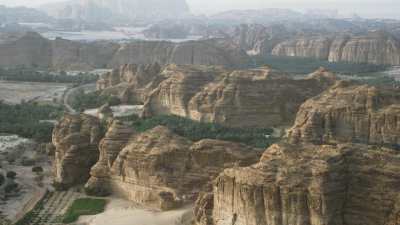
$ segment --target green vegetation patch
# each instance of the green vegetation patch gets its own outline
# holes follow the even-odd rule
[[[344,62],[332,62],[310,58],[297,57],[281,56],[276,56],[270,55],[268,56],[258,57],[253,57],[253,63],[252,67],[256,66],[268,65],[275,69],[291,74],[308,74],[313,72],[320,67],[324,67],[329,70],[335,73],[348,74],[359,74],[375,72],[387,70],[388,66],[382,65],[363,64],[359,64]]]
[[[82,111],[86,109],[89,109],[98,108],[106,104],[108,104],[111,106],[119,105],[121,102],[119,98],[115,96],[109,95],[104,95],[102,94],[98,91],[94,92],[86,93],[82,90],[80,92],[76,94],[71,102],[71,106],[76,110],[78,111]]]
[[[95,215],[104,212],[107,201],[104,199],[82,198],[74,201],[70,207],[65,214],[62,222],[65,223],[70,223],[74,222],[78,220],[79,216],[86,215]]]
[[[67,75],[67,72],[62,71],[58,73],[54,73],[47,71],[38,71],[37,69],[33,69],[21,67],[19,68],[0,68],[0,80],[14,81],[29,82],[44,82],[65,83],[84,84],[96,82],[99,76],[94,74],[83,72],[79,73],[75,75]]]
[[[60,118],[63,113],[63,107],[51,105],[42,105],[34,103],[23,103],[15,105],[10,105],[0,102],[0,133],[7,133],[16,134],[22,137],[28,138],[32,138],[38,141],[43,142],[47,142],[51,141],[51,136],[54,125],[48,122],[40,122],[47,120],[56,120]]]
[[[204,139],[215,139],[242,143],[251,146],[259,148],[266,148],[278,140],[269,136],[273,133],[273,129],[269,128],[262,129],[260,128],[230,128],[212,123],[203,123],[184,118],[183,117],[162,115],[146,119],[141,119],[136,116],[131,117],[127,120],[133,121],[133,125],[136,130],[140,132],[146,131],[160,125],[168,127],[170,130],[179,135],[187,138],[193,141],[198,141]]]

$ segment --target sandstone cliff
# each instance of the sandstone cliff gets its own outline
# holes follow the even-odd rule
[[[363,224],[367,225],[384,224],[398,224],[399,202],[400,161],[397,152],[387,149],[376,149],[363,145],[349,144],[334,146],[295,145],[279,144],[270,147],[264,154],[259,163],[245,168],[235,168],[226,170],[215,180],[213,194],[202,195],[197,202],[195,212],[197,224],[206,225],[272,225],[350,225]]]
[[[348,142],[352,142],[382,145],[390,145],[396,147],[400,147],[400,95],[398,89],[384,89],[368,86],[357,86],[349,84],[346,82],[341,82],[330,89],[318,96],[309,100],[302,105],[297,115],[295,124],[289,132],[289,140],[294,143],[301,142],[325,143]]]
[[[181,67],[172,66],[163,71],[171,75],[157,86],[149,95],[145,103],[143,116],[148,117],[163,114],[171,114],[189,118],[197,121],[217,123],[233,127],[267,127],[291,124],[300,105],[309,98],[317,95],[334,83],[335,77],[330,73],[322,69],[306,79],[295,80],[280,72],[267,67],[250,70],[229,71],[222,68],[210,68],[199,70],[199,67]]]
[[[52,141],[55,147],[54,172],[54,182],[57,188],[67,188],[77,184],[82,184],[88,180],[90,168],[95,164],[98,159],[98,152],[97,147],[102,135],[101,132],[100,124],[97,118],[85,115],[65,115],[54,128]]]
[[[247,166],[257,161],[260,155],[260,151],[240,144],[214,140],[203,140],[195,143],[174,134],[165,127],[157,127],[144,133],[131,136],[132,131],[124,127],[115,128],[115,124],[100,146],[100,161],[92,168],[91,177],[85,188],[90,194],[103,195],[112,193],[144,205],[164,210],[172,209],[185,202],[193,202],[198,193],[203,190],[209,190],[209,183],[225,168],[240,166]]]
[[[125,64],[144,64],[157,63],[162,64],[175,63],[180,64],[217,65],[236,66],[248,63],[249,59],[245,52],[241,50],[232,43],[217,39],[185,42],[181,43],[175,43],[163,41],[133,41],[128,43],[120,44],[110,42],[100,41],[88,43],[84,43],[66,40],[59,38],[52,40],[46,39],[36,33],[29,33],[17,39],[0,44],[0,66],[7,67],[14,67],[18,66],[35,67],[57,70],[89,70],[97,68],[115,68]]]
[[[366,35],[360,36],[344,36],[344,35],[324,37],[313,37],[297,38],[286,41],[276,45],[272,51],[272,55],[283,56],[310,57],[324,60],[328,60],[331,62],[337,62],[364,63],[390,65],[400,65],[400,42],[390,34],[382,32],[373,32]]]

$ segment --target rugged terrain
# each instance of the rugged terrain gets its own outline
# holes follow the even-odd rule
[[[400,65],[400,42],[395,37],[388,33],[380,31],[375,32],[371,32],[365,35],[342,35],[324,36],[297,38],[285,41],[275,46],[272,51],[272,55],[285,56],[308,57],[337,62],[365,63],[383,65]]]
[[[127,65],[104,76],[98,82],[98,87],[103,93],[116,94],[124,101],[133,99],[144,103],[143,117],[170,114],[180,116],[203,122],[211,122],[233,127],[267,127],[291,124],[300,105],[307,99],[317,95],[334,83],[336,79],[334,75],[322,68],[304,79],[292,79],[284,73],[265,67],[248,70],[237,70],[233,71],[227,68],[211,66],[185,66],[169,65],[162,68],[156,64],[143,66]]]
[[[94,117],[83,115],[70,115],[66,114],[59,122],[54,129],[53,134],[53,143],[55,147],[55,156],[53,165],[54,169],[54,182],[56,187],[62,189],[68,188],[74,185],[85,183],[89,177],[90,168],[95,164],[99,156],[98,146],[99,142],[102,137],[102,132],[99,120]]]
[[[274,224],[278,225],[287,224],[307,225],[328,224],[348,225],[363,224],[398,224],[399,186],[398,188],[400,164],[397,152],[389,149],[378,149],[364,145],[348,144],[340,144],[336,146],[321,145],[317,146],[311,144],[299,145],[278,144],[269,148],[262,157],[260,162],[250,167],[227,169],[218,177],[214,184],[213,194],[204,195],[199,199],[195,209],[197,223],[204,225],[223,225],[227,224],[244,225],[261,225]]]
[[[89,70],[99,68],[114,68],[124,64],[133,63],[139,64],[148,63],[155,63],[166,64],[170,63],[183,64],[195,64],[236,66],[248,63],[249,59],[245,52],[236,47],[230,42],[214,39],[176,43],[164,41],[135,41],[119,44],[111,42],[101,41],[86,43],[71,41],[58,38],[54,40],[49,40],[40,36],[38,33],[30,32],[17,39],[0,44],[0,66],[7,67],[14,67],[21,66],[59,70]]]
[[[184,203],[193,202],[200,191],[209,190],[209,183],[225,168],[250,165],[258,160],[261,151],[240,144],[214,140],[204,140],[194,143],[169,131],[166,127],[160,126],[146,132],[137,135],[129,128],[118,122],[114,122],[100,145],[100,158],[97,164],[91,169],[91,177],[86,186],[87,192],[97,195],[115,194],[146,206],[164,210],[172,209],[180,206]]]
[[[358,86],[352,85],[346,82],[341,82],[336,85],[322,94],[305,102],[300,108],[296,120],[295,124],[289,132],[289,138],[291,142],[311,142],[319,144],[324,143],[351,142],[379,145],[386,145],[396,147],[400,147],[400,126],[399,122],[400,108],[400,97],[398,89],[388,89],[378,88],[371,86]]]

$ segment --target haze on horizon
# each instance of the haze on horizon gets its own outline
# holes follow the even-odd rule
[[[263,0],[187,0],[187,1],[193,14],[211,14],[223,11],[237,9],[251,9],[274,8],[285,8],[303,11],[310,9],[338,10],[343,15],[356,14],[366,18],[389,18],[400,19],[400,15],[398,12],[400,9],[400,1],[396,0],[322,0],[271,0],[267,1]],[[64,1],[62,0],[0,0],[0,5],[36,7],[46,3],[56,2]]]

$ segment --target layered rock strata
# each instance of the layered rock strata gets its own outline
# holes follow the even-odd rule
[[[283,56],[308,57],[315,58],[332,62],[340,62],[365,63],[383,65],[400,65],[400,42],[390,34],[382,32],[374,32],[363,36],[348,36],[342,35],[338,36],[318,37],[307,37],[288,40],[276,45],[272,51],[272,55]]]
[[[168,114],[177,115],[199,121],[216,123],[232,127],[267,127],[291,124],[300,105],[307,99],[319,94],[335,82],[335,76],[323,69],[319,70],[305,79],[291,79],[285,74],[267,67],[249,70],[243,70],[233,71],[217,69],[209,70],[190,69],[175,66],[165,69],[169,76],[164,80],[149,94],[144,106],[143,117]]]
[[[97,118],[81,114],[83,115],[65,115],[54,128],[52,140],[54,147],[55,145],[54,173],[54,182],[56,186],[62,189],[71,187],[73,185],[85,183],[89,177],[90,168],[97,162],[99,154],[97,148],[99,142],[102,137],[102,134],[99,120]]]
[[[389,149],[378,149],[364,145],[350,144],[342,144],[335,146],[318,146],[310,144],[301,145],[278,144],[270,147],[264,154],[259,163],[248,167],[227,169],[215,180],[213,194],[202,195],[195,208],[195,218],[197,224],[206,225],[268,225],[272,224],[281,225],[318,225],[322,224],[331,225],[349,225],[364,224],[368,225],[383,224],[399,224],[398,216],[400,169],[400,162],[397,152]]]
[[[260,151],[240,144],[214,140],[204,140],[194,143],[173,133],[166,128],[160,126],[146,132],[131,136],[129,129],[121,128],[123,135],[115,135],[119,138],[115,141],[113,136],[108,134],[100,146],[100,161],[92,168],[90,181],[86,184],[86,190],[96,195],[115,194],[144,205],[164,210],[175,208],[185,202],[193,202],[198,193],[203,190],[209,190],[210,182],[225,168],[249,165],[257,161],[260,155]]]
[[[100,41],[85,43],[67,40],[59,38],[52,40],[47,39],[36,33],[31,32],[15,40],[8,41],[0,44],[0,66],[7,67],[14,67],[21,66],[37,68],[43,68],[55,70],[90,70],[100,68],[115,68],[125,64],[146,64],[154,63],[165,64],[174,63],[178,64],[215,65],[237,66],[245,64],[249,62],[249,58],[244,51],[241,50],[231,42],[217,39],[193,41],[180,43],[176,43],[164,41],[134,41],[127,43],[120,44],[112,42]]]
[[[363,143],[377,145],[386,145],[398,148],[400,145],[400,95],[398,89],[388,89],[378,88],[366,85],[362,86],[352,85],[346,82],[341,82],[320,95],[305,102],[300,108],[294,125],[288,133],[289,139],[292,143],[304,142],[323,143],[352,142]]]

